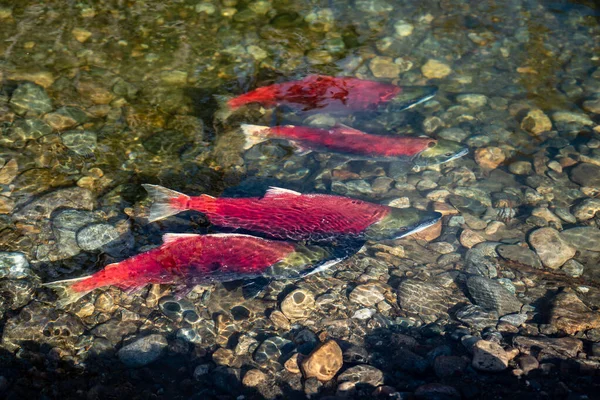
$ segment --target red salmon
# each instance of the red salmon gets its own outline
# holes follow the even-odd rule
[[[336,112],[343,111],[373,111],[389,103],[395,103],[394,111],[400,111],[406,109],[430,99],[436,94],[437,88],[431,86],[411,87],[401,87],[391,84],[349,77],[335,77],[320,75],[310,75],[301,80],[280,83],[258,88],[249,92],[229,100],[226,105],[233,110],[251,103],[258,103],[265,107],[286,106],[298,111]]]
[[[207,235],[185,234],[165,234],[163,238],[164,242],[161,246],[132,257],[121,262],[108,265],[102,270],[90,276],[45,284],[58,292],[60,296],[59,305],[63,306],[77,300],[94,289],[107,286],[115,286],[124,290],[140,288],[150,283],[159,284],[174,284],[190,286],[197,284],[263,277],[277,279],[295,279],[324,269],[340,261],[349,253],[340,258],[340,253],[332,251],[325,247],[309,246],[290,242],[270,240],[241,234],[211,234]]]
[[[320,194],[303,194],[290,190],[272,187],[262,197],[234,198],[217,198],[206,195],[192,197],[160,186],[144,184],[144,186],[153,200],[149,221],[155,221],[186,210],[194,210],[204,213],[212,224],[223,227],[236,228],[273,238],[293,240],[328,241],[337,239],[374,240],[394,239],[405,236],[432,225],[441,217],[440,213],[408,208],[400,209],[340,196]]]

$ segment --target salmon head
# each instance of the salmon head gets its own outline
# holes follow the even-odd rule
[[[414,157],[413,164],[417,166],[423,167],[445,163],[463,156],[468,153],[468,147],[457,142],[440,139],[436,141],[431,141],[430,146]]]
[[[442,214],[438,212],[427,211],[414,208],[395,208],[391,207],[389,213],[379,221],[371,225],[365,232],[365,239],[376,241],[383,240],[396,239],[416,233],[436,223],[441,218]]]

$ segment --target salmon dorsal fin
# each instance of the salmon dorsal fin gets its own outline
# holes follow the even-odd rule
[[[289,196],[299,196],[302,194],[301,193],[288,189],[271,186],[268,189],[265,193],[264,197],[270,197]]]
[[[337,128],[339,133],[349,135],[365,135],[365,132],[362,131],[351,127],[347,125],[338,122],[338,123],[335,124],[335,128]]]
[[[193,237],[202,236],[197,234],[181,233],[165,233],[162,238],[163,239],[163,243],[166,244],[174,242],[181,239],[189,238]]]

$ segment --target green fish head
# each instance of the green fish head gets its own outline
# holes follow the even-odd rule
[[[463,156],[469,152],[468,147],[457,142],[440,139],[435,144],[419,153],[413,160],[414,165],[423,167],[445,163]]]
[[[391,207],[389,213],[379,221],[370,226],[365,233],[365,238],[369,240],[382,240],[397,239],[420,231],[434,224],[441,219],[442,214],[438,212],[427,211],[414,208],[395,208]]]

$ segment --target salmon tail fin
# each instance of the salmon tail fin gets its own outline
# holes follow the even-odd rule
[[[270,128],[266,126],[253,125],[249,124],[241,124],[241,128],[245,138],[245,141],[243,149],[247,150],[256,145],[265,141],[269,139],[268,135]]]
[[[235,97],[231,95],[214,95],[214,98],[217,103],[218,107],[217,111],[215,114],[215,116],[218,120],[223,121],[227,120],[238,107],[232,107],[229,102]]]
[[[151,207],[149,216],[148,218],[150,222],[160,220],[187,210],[187,207],[183,206],[184,202],[185,201],[189,200],[189,196],[183,194],[179,192],[156,185],[145,184],[141,185],[145,188],[153,202]]]
[[[55,306],[61,309],[65,308],[66,306],[75,302],[93,290],[93,289],[81,291],[77,291],[73,289],[73,284],[80,281],[90,278],[90,276],[83,277],[64,280],[46,283],[42,284],[42,286],[47,287],[54,291],[58,295],[59,299],[55,302]]]

